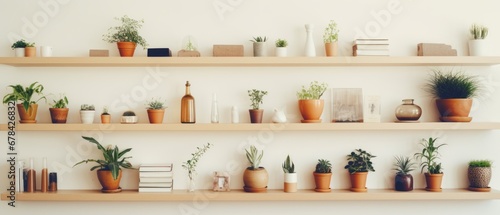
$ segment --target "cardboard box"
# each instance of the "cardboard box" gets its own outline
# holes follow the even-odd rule
[[[180,50],[178,53],[178,57],[199,57],[201,56],[199,52],[198,51],[194,51]]]
[[[89,56],[92,57],[109,57],[109,50],[104,50],[90,49],[89,52]]]
[[[244,46],[242,45],[214,45],[213,48],[213,56],[216,57],[243,57],[244,55]]]
[[[434,43],[419,43],[417,46],[417,55],[420,56],[457,56],[457,51],[450,46],[450,45]]]

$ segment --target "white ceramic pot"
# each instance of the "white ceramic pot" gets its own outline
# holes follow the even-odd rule
[[[52,57],[52,52],[53,54],[52,47],[50,46],[41,46],[41,56],[44,57]]]
[[[92,124],[94,120],[95,110],[91,111],[89,110],[84,110],[86,111],[81,110],[80,112],[81,122],[84,124]]]
[[[488,52],[489,48],[488,45],[485,40],[481,39],[477,39],[479,40],[470,40],[469,43],[469,55],[472,56],[486,56],[490,53]]]
[[[264,42],[254,42],[253,45],[253,49],[254,57],[263,57],[267,56],[266,47],[266,43]]]
[[[287,47],[276,47],[275,51],[276,57],[286,57],[287,55]]]
[[[15,51],[15,57],[25,57],[25,48],[16,48],[14,49]]]
[[[284,176],[284,192],[297,192],[297,173],[285,173]]]

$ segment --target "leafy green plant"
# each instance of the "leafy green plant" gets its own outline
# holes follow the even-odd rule
[[[331,164],[329,160],[323,159],[318,159],[318,162],[315,167],[315,173],[331,173],[332,164]]]
[[[21,39],[13,43],[11,47],[12,49],[19,48],[25,48],[27,45],[26,41],[23,39]]]
[[[124,155],[132,150],[130,147],[122,151],[119,150],[118,146],[111,147],[113,146],[109,145],[106,149],[96,140],[92,137],[82,136],[82,138],[92,143],[96,144],[97,148],[102,152],[104,159],[87,159],[76,163],[73,167],[83,163],[94,162],[98,164],[90,169],[90,171],[97,169],[104,170],[108,170],[112,172],[113,179],[117,180],[119,173],[120,168],[130,169],[134,169],[131,164],[127,159],[132,158],[131,156],[127,157]]]
[[[457,98],[471,98],[476,96],[479,90],[479,83],[476,77],[467,75],[462,72],[455,72],[451,71],[447,73],[444,73],[437,69],[434,70],[432,75],[428,81],[426,89],[430,94],[436,98],[442,99]]]
[[[344,168],[348,170],[350,174],[352,174],[358,172],[365,172],[372,171],[374,172],[375,170],[371,161],[371,159],[377,157],[373,155],[364,150],[360,149],[356,149],[356,150],[347,155],[347,159],[348,163],[347,164]]]
[[[126,111],[121,115],[124,116],[136,116],[136,114],[132,111]]]
[[[82,104],[81,106],[81,110],[84,111],[93,111],[95,110],[95,106],[93,105],[86,104]]]
[[[59,100],[53,100],[52,108],[66,108],[69,103],[69,102],[66,96],[61,95]]]
[[[32,43],[28,42],[26,43],[26,47],[35,47],[35,43],[33,41]]]
[[[213,146],[212,144],[208,143],[201,148],[199,147],[196,148],[196,152],[191,154],[192,156],[193,157],[185,162],[183,162],[182,167],[188,171],[188,175],[190,179],[194,179],[193,178],[196,173],[196,170],[197,164],[202,156],[206,153],[211,146]]]
[[[103,35],[103,40],[110,43],[121,42],[133,42],[140,45],[145,49],[148,45],[145,39],[141,36],[140,36],[138,32],[145,20],[137,20],[130,18],[126,15],[120,18],[115,18],[115,20],[120,21],[122,25],[109,28],[107,34]]]
[[[165,101],[161,101],[160,99],[156,99],[152,98],[152,100],[147,102],[147,109],[152,109],[157,110],[164,109],[166,108],[165,103]]]
[[[297,92],[297,96],[299,100],[307,100],[320,99],[326,90],[328,86],[329,85],[325,83],[321,83],[321,84],[317,81],[313,81],[315,82],[311,82],[309,88],[306,89],[303,85],[301,91],[299,91]]]
[[[485,39],[487,37],[488,33],[488,28],[482,25],[477,24],[473,24],[470,29],[471,38],[475,40],[481,39]]]
[[[325,29],[325,31],[323,37],[324,43],[332,43],[338,41],[338,33],[339,31],[337,27],[337,23],[333,20],[331,20]]]
[[[12,93],[6,94],[3,98],[3,103],[5,104],[9,102],[10,101],[21,101],[25,110],[28,110],[31,104],[35,104],[39,101],[43,99],[46,100],[46,98],[42,93],[44,89],[43,85],[42,85],[37,82],[33,83],[27,87],[23,87],[22,85],[11,85],[7,86],[13,89]],[[33,100],[33,95],[35,94],[40,95],[40,98],[36,100]]]
[[[245,149],[247,159],[250,163],[251,166],[247,168],[253,170],[259,169],[262,158],[264,154],[264,153],[263,149],[260,153],[254,145],[250,145],[250,150]]]
[[[396,156],[393,170],[395,170],[397,175],[405,175],[410,174],[408,173],[412,171],[416,168],[414,168],[415,164],[411,158],[407,156]]]
[[[263,97],[268,93],[267,91],[263,91],[255,89],[251,89],[253,90],[248,90],[248,94],[250,98],[251,104],[252,109],[257,110],[259,109],[261,103],[262,105],[263,103]]]
[[[288,44],[287,40],[283,39],[277,39],[275,42],[276,47],[287,47],[288,45]]]
[[[256,43],[257,42],[265,42],[267,41],[267,37],[263,37],[259,36],[258,37],[254,37],[252,38],[254,39],[249,41]]]
[[[287,155],[287,157],[282,165],[282,170],[283,168],[284,173],[295,173],[295,166],[289,155]]]
[[[109,112],[108,108],[109,107],[105,106],[104,105],[103,110],[101,115],[110,115]]]
[[[438,149],[447,144],[435,144],[438,138],[434,138],[430,137],[430,138],[421,140],[420,144],[423,148],[421,152],[415,153],[415,157],[421,160],[421,171],[422,173],[426,167],[429,174],[438,174],[442,173],[441,169],[442,171],[441,163],[436,163],[436,162],[440,155]]]
[[[470,167],[490,167],[492,166],[492,162],[489,160],[473,160],[468,163],[469,168]]]

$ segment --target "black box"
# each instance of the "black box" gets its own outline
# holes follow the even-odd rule
[[[150,57],[170,57],[172,56],[171,52],[169,48],[148,48],[147,56]]]

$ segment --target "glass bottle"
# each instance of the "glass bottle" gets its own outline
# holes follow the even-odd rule
[[[402,102],[404,103],[396,108],[396,112],[395,114],[398,120],[403,121],[416,121],[421,117],[422,113],[422,109],[418,105],[414,104],[414,99],[403,99]]]
[[[193,96],[191,95],[190,90],[190,85],[189,81],[187,81],[185,87],[186,85],[186,92],[184,96],[182,97],[181,102],[181,123],[195,123],[196,120],[195,115],[195,101]]]
[[[214,92],[212,100],[211,115],[211,123],[219,123],[219,118],[218,107],[216,94]]]

